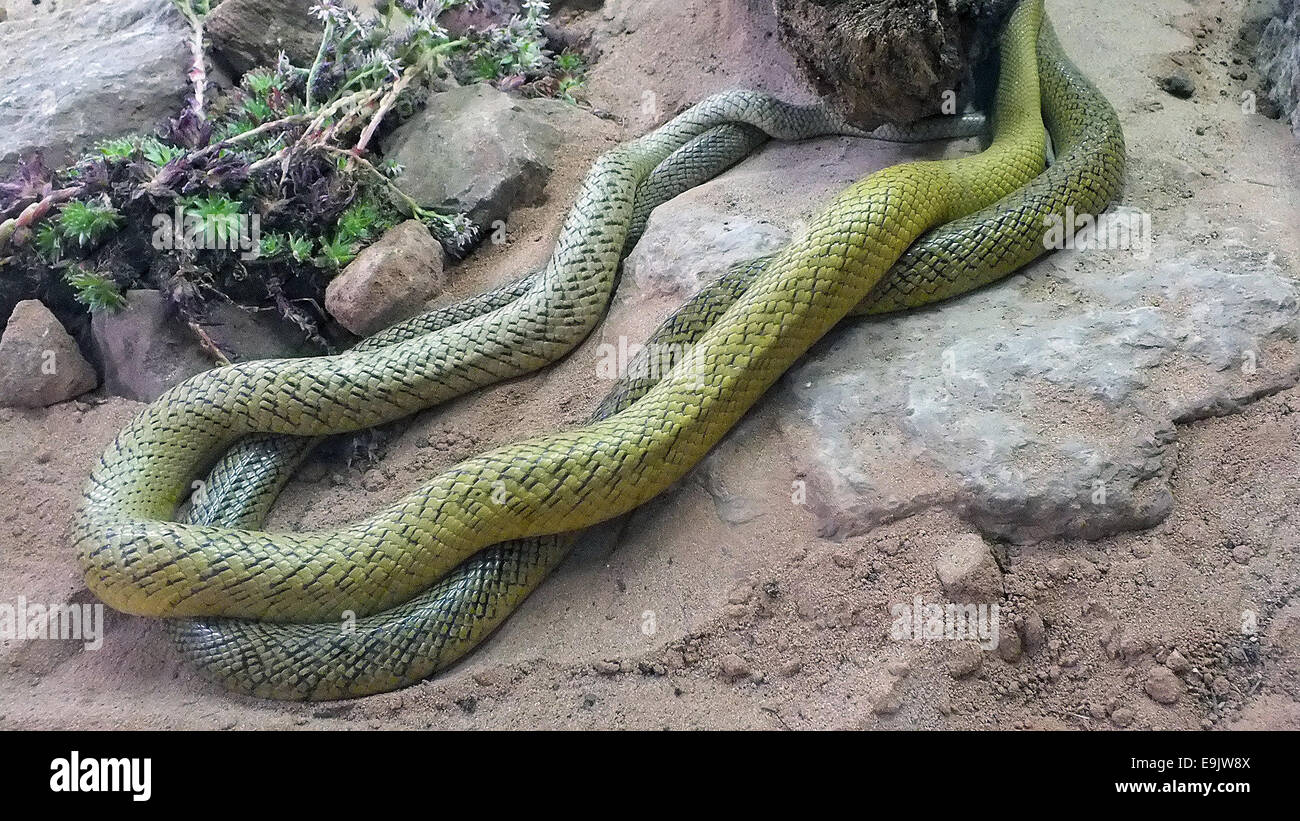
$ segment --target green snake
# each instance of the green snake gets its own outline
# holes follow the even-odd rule
[[[323,434],[384,420],[472,386],[476,368],[491,380],[544,356],[590,329],[595,320],[557,310],[559,330],[528,336],[554,305],[603,308],[609,294],[604,280],[590,273],[617,256],[628,233],[607,226],[631,218],[637,185],[672,152],[759,102],[752,96],[707,102],[596,165],[547,269],[505,304],[469,306],[464,319],[442,330],[333,358],[322,368],[302,360],[250,363],[209,372],[179,386],[137,417],[110,447],[94,472],[74,532],[92,590],[120,610],[163,616],[228,616],[284,621],[330,621],[349,609],[362,616],[351,632],[330,624],[274,624],[219,618],[175,623],[179,644],[209,675],[245,692],[284,698],[326,698],[375,692],[420,679],[459,656],[499,623],[566,552],[569,532],[630,510],[682,475],[820,334],[853,310],[876,312],[933,301],[1003,276],[1041,253],[1046,217],[1072,203],[1080,213],[1100,211],[1118,192],[1124,149],[1114,112],[1060,53],[1035,0],[1018,6],[1003,33],[1003,68],[994,112],[995,142],[979,157],[889,168],[846,190],[808,232],[780,254],[729,273],[678,312],[654,338],[693,341],[703,373],[671,373],[657,384],[622,384],[588,427],[492,451],[463,463],[373,518],[336,531],[281,535],[169,521],[191,477],[236,439],[259,432]],[[1043,175],[1038,70],[1043,63],[1042,100],[1059,161]],[[775,136],[800,132],[789,120],[810,115],[787,108],[785,127],[750,117]],[[504,505],[491,501],[496,484],[505,489]],[[923,230],[943,224],[902,255]],[[528,343],[516,358],[504,342]]]

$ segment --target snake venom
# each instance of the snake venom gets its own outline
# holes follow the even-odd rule
[[[565,555],[574,531],[632,510],[684,475],[819,337],[850,313],[877,313],[925,304],[1002,278],[1042,253],[1048,218],[1072,204],[1078,213],[1099,213],[1118,195],[1123,173],[1123,140],[1113,109],[1062,54],[1038,0],[1021,0],[1003,28],[992,144],[978,156],[887,167],[842,191],[802,235],[779,253],[727,272],[669,318],[651,340],[692,343],[691,368],[676,367],[660,380],[624,380],[585,427],[502,447],[464,461],[368,519],[330,530],[288,533],[255,531],[284,477],[310,437],[350,431],[402,417],[480,386],[536,369],[568,353],[597,325],[611,296],[622,251],[658,195],[648,195],[657,171],[664,190],[702,180],[749,152],[765,135],[782,140],[855,131],[818,108],[791,106],[752,91],[713,96],[642,138],[615,149],[594,163],[544,270],[509,286],[401,325],[338,356],[242,363],[205,372],[171,389],[131,421],[106,450],[91,476],[72,531],[90,590],[119,611],[165,618],[184,655],[231,689],[273,698],[335,698],[388,690],[421,679],[455,660],[493,630]],[[216,499],[248,494],[244,504],[195,504],[186,521],[172,521],[192,479],[228,448]],[[702,172],[673,159],[711,152],[722,158]],[[1058,161],[1044,172],[1044,120],[1053,138]],[[357,613],[356,630],[340,631],[340,613]]]

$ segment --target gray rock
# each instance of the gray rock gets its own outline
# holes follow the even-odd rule
[[[127,306],[115,313],[102,312],[93,315],[91,325],[92,341],[104,375],[104,387],[109,394],[141,401],[151,401],[173,386],[196,374],[214,367],[215,363],[161,291],[138,289],[126,292]],[[208,314],[202,324],[204,330],[229,358],[235,361],[296,356],[310,352],[301,334],[284,318],[265,312],[252,314],[230,303],[215,303],[207,309]]]
[[[1234,411],[1257,398],[1293,385],[1300,376],[1300,291],[1261,227],[1244,223],[1219,243],[1190,243],[1174,228],[1154,235],[1140,213],[1119,211],[1106,224],[1132,223],[1138,230],[1131,249],[1075,248],[1055,253],[1006,281],[927,309],[880,318],[845,321],[792,368],[764,402],[783,432],[816,446],[796,454],[797,468],[808,470],[809,506],[825,535],[848,537],[929,508],[948,508],[962,515],[986,537],[1024,543],[1058,537],[1097,537],[1158,524],[1171,509],[1170,476],[1176,460],[1176,423]],[[774,144],[720,178],[659,207],[628,261],[615,308],[660,316],[727,262],[763,254],[846,181],[909,154],[897,149],[832,138],[793,145]],[[724,218],[742,229],[725,233],[725,254],[706,227]]]
[[[445,284],[443,248],[418,220],[409,220],[394,227],[376,242],[362,251],[326,288],[325,305],[330,314],[349,331],[361,336],[369,335],[393,323],[413,316],[421,311],[426,301],[440,293]]]
[[[312,355],[320,353],[306,342],[303,332],[295,325],[271,309],[247,310],[230,302],[219,302],[206,306],[206,317],[201,323],[203,330],[232,361],[239,361]]]
[[[190,88],[187,76],[189,53],[185,41],[189,29],[172,5],[151,0],[121,0],[117,2],[65,3],[57,12],[7,22],[0,30],[0,174],[9,173],[20,158],[40,150],[50,166],[64,163],[100,139],[149,130],[179,110]]]
[[[284,51],[294,65],[307,68],[313,62],[322,37],[323,23],[309,13],[316,0],[224,0],[207,18],[206,30],[218,54],[235,73],[242,74],[255,67],[275,65],[280,51]]]
[[[81,354],[75,342],[49,310],[38,300],[25,300],[16,305],[0,338],[0,406],[21,407],[43,407],[70,399],[97,387],[98,379],[94,370]]]
[[[766,221],[730,214],[707,206],[673,211],[673,224],[668,231],[657,213],[650,218],[656,221],[656,230],[645,234],[625,261],[623,276],[638,299],[661,299],[665,297],[681,301],[695,292],[729,266],[784,247],[791,237],[788,230]]]
[[[1191,664],[1178,650],[1174,650],[1169,654],[1164,663],[1167,668],[1176,674],[1181,674],[1186,672],[1191,669]]]
[[[748,663],[736,653],[728,653],[719,660],[719,668],[722,675],[730,679],[735,679],[746,678],[750,676],[752,671]]]
[[[977,672],[982,665],[983,659],[983,652],[979,645],[973,642],[959,642],[953,644],[950,651],[947,666],[948,671],[952,678],[959,679],[969,676]]]
[[[1149,697],[1160,704],[1174,704],[1179,700],[1184,688],[1182,681],[1167,667],[1159,666],[1152,669],[1145,679],[1144,688]]]
[[[1034,654],[1046,644],[1046,627],[1042,616],[1036,609],[1030,608],[1024,615],[1022,620],[1017,625],[1025,651],[1030,654]]]
[[[210,357],[204,353],[191,332],[177,317],[174,308],[160,291],[137,289],[126,292],[127,306],[115,313],[102,312],[92,315],[91,329],[95,352],[104,374],[104,387],[109,394],[146,402],[155,399],[169,388],[189,377],[214,366]]]
[[[1161,89],[1173,96],[1182,99],[1191,98],[1195,92],[1195,83],[1187,73],[1181,71],[1177,71],[1158,79],[1158,84]]]
[[[1013,664],[1019,661],[1023,654],[1023,644],[1019,633],[1015,628],[1004,627],[999,630],[999,642],[997,648],[998,655],[1006,662]]]
[[[1264,27],[1256,50],[1256,64],[1260,72],[1264,76],[1270,100],[1275,103],[1290,122],[1294,133],[1300,137],[1300,4],[1293,0],[1281,0],[1274,15]]]
[[[505,218],[513,207],[537,201],[549,178],[564,134],[592,127],[593,115],[558,100],[516,98],[485,84],[461,87],[432,95],[425,109],[395,130],[384,142],[385,155],[405,168],[396,183],[408,194],[423,205],[465,212],[481,230],[490,227],[494,221]]]
[[[942,552],[936,562],[936,575],[949,601],[957,603],[990,603],[1001,599],[1004,593],[1002,573],[987,545],[982,538],[974,534],[963,534]]]

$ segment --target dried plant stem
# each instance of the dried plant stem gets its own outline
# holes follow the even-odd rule
[[[196,337],[200,346],[213,360],[219,366],[230,365],[231,361],[198,322],[192,319],[187,319],[187,324],[189,328]]]
[[[391,179],[365,158],[359,155],[355,149],[350,150],[324,145],[321,150],[334,155],[346,157],[349,161],[354,162],[374,176],[393,196],[400,200],[410,209],[413,214],[419,214],[427,210],[411,197],[401,190]]]
[[[0,223],[0,250],[4,250],[19,229],[28,228],[46,216],[54,206],[85,193],[86,186],[72,186],[47,193],[42,199],[26,207],[18,216]],[[21,238],[14,241],[15,246],[23,244]]]
[[[415,79],[427,73],[432,64],[440,61],[443,55],[461,46],[465,40],[454,40],[439,46],[423,59],[406,69],[384,96],[374,114],[360,136],[353,150],[358,154],[364,152],[378,127],[401,95]]]
[[[224,149],[249,140],[275,130],[286,129],[296,124],[307,120],[308,115],[304,113],[291,115],[275,120],[267,122],[249,130],[212,144],[190,155],[190,160],[195,160],[203,158]]]
[[[191,27],[190,47],[193,62],[187,75],[193,84],[194,90],[190,108],[200,121],[206,120],[205,99],[207,83],[207,76],[204,46],[204,26],[205,14],[196,9],[190,0],[173,0],[173,4],[185,18]]]

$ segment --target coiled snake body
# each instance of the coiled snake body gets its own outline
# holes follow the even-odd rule
[[[975,157],[886,168],[849,188],[784,251],[726,274],[671,317],[651,341],[693,343],[689,367],[676,367],[660,381],[624,379],[587,427],[500,448],[465,461],[373,517],[336,530],[271,534],[233,526],[257,526],[269,500],[234,508],[195,506],[188,522],[169,522],[195,474],[234,442],[219,499],[245,488],[261,501],[274,497],[285,472],[262,471],[257,459],[291,463],[302,442],[256,434],[324,435],[386,422],[483,384],[540,367],[581,342],[604,312],[625,242],[641,212],[636,193],[666,158],[696,140],[729,141],[734,154],[750,149],[757,138],[740,121],[778,138],[851,131],[816,109],[794,108],[746,91],[712,97],[656,131],[601,158],[585,184],[545,271],[520,283],[406,324],[338,357],[245,363],[209,371],[174,388],[136,417],[109,447],[93,473],[72,531],[92,591],[126,612],[185,619],[171,625],[179,646],[209,676],[243,692],[279,698],[331,698],[380,691],[416,681],[459,657],[498,624],[565,554],[573,531],[631,510],[682,476],[804,351],[846,314],[921,305],[999,278],[1042,253],[1047,218],[1072,203],[1079,214],[1100,212],[1119,192],[1124,149],[1114,112],[1060,53],[1037,0],[1022,0],[1005,25],[992,146]],[[1041,176],[1044,152],[1038,63],[1042,63],[1044,111],[1059,161]],[[345,610],[360,616],[352,630],[339,628]]]

